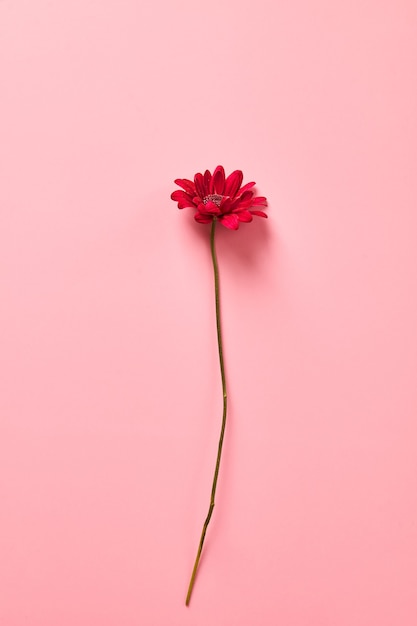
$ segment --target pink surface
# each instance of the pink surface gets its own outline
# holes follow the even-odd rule
[[[106,0],[3,0],[0,4],[0,339],[0,625],[5,626],[188,626],[414,626],[417,622],[417,454],[416,328],[417,4],[411,0],[253,2],[230,0],[225,2]],[[209,227],[194,224],[191,211],[180,212],[169,198],[174,180],[220,164],[229,172],[239,167],[269,200],[269,219],[242,226],[238,232],[220,231],[218,241],[230,410],[216,506],[190,609],[184,608],[185,595],[209,495],[221,415],[221,397],[215,338],[213,288],[208,242]]]

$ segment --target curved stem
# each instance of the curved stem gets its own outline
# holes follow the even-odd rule
[[[214,274],[216,317],[217,338],[223,397],[223,412],[220,436],[218,446],[218,450],[214,475],[212,485],[210,504],[207,516],[204,522],[197,553],[188,589],[186,600],[186,605],[189,605],[204,542],[207,528],[211,518],[215,504],[215,497],[221,458],[226,423],[227,409],[227,400],[226,381],[224,365],[222,337],[220,315],[219,271],[215,247],[215,239],[216,217],[212,221],[210,244],[211,242],[211,252]]]

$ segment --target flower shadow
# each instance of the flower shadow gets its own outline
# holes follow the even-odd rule
[[[255,277],[259,283],[266,269],[271,266],[271,247],[276,248],[277,240],[277,234],[271,227],[271,220],[260,219],[255,217],[252,223],[246,224],[242,223],[237,231],[230,230],[219,223],[216,227],[215,243],[220,269],[227,268],[228,273],[238,276],[245,274],[246,278]],[[207,246],[208,253],[210,253],[208,243],[210,236],[211,225],[201,225],[189,219],[188,227],[193,231],[193,235],[201,239],[203,244]]]

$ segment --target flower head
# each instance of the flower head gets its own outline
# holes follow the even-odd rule
[[[240,222],[251,222],[254,215],[267,218],[266,213],[256,207],[267,206],[266,197],[255,196],[253,190],[254,182],[247,183],[242,188],[243,174],[240,170],[234,171],[226,178],[223,166],[218,165],[212,174],[208,169],[204,174],[198,173],[194,176],[194,181],[186,179],[176,179],[175,183],[183,189],[174,191],[171,195],[172,200],[177,201],[179,209],[191,207],[197,210],[194,217],[197,222],[205,224],[211,223],[215,218],[226,227],[237,231]]]

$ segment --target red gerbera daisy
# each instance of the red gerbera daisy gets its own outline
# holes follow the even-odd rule
[[[240,222],[251,222],[254,215],[267,218],[265,212],[257,208],[267,205],[266,197],[255,196],[253,189],[255,182],[250,182],[242,187],[243,175],[240,170],[236,170],[226,178],[224,168],[218,165],[212,174],[207,169],[204,174],[197,173],[194,178],[194,182],[187,179],[176,179],[175,183],[183,189],[172,192],[171,198],[178,203],[179,210],[188,207],[196,209],[194,216],[197,222],[205,224],[211,223],[210,246],[213,265],[218,353],[222,386],[223,406],[222,421],[215,468],[213,479],[208,512],[204,522],[186,597],[186,605],[189,605],[195,582],[208,526],[210,522],[215,504],[215,499],[227,418],[227,403],[226,374],[224,366],[222,330],[220,310],[219,270],[216,252],[215,237],[217,222],[221,222],[226,228],[237,230]]]
[[[212,222],[215,218],[227,228],[237,230],[240,222],[251,222],[254,215],[267,218],[267,214],[263,211],[253,207],[267,206],[266,197],[255,196],[252,190],[255,184],[254,182],[247,183],[242,188],[243,174],[240,170],[234,171],[226,178],[223,166],[218,165],[212,175],[208,169],[204,174],[197,173],[194,178],[194,182],[187,179],[176,179],[175,183],[183,189],[172,192],[171,198],[178,203],[178,209],[190,207],[197,209],[194,217],[197,222],[205,224]]]

